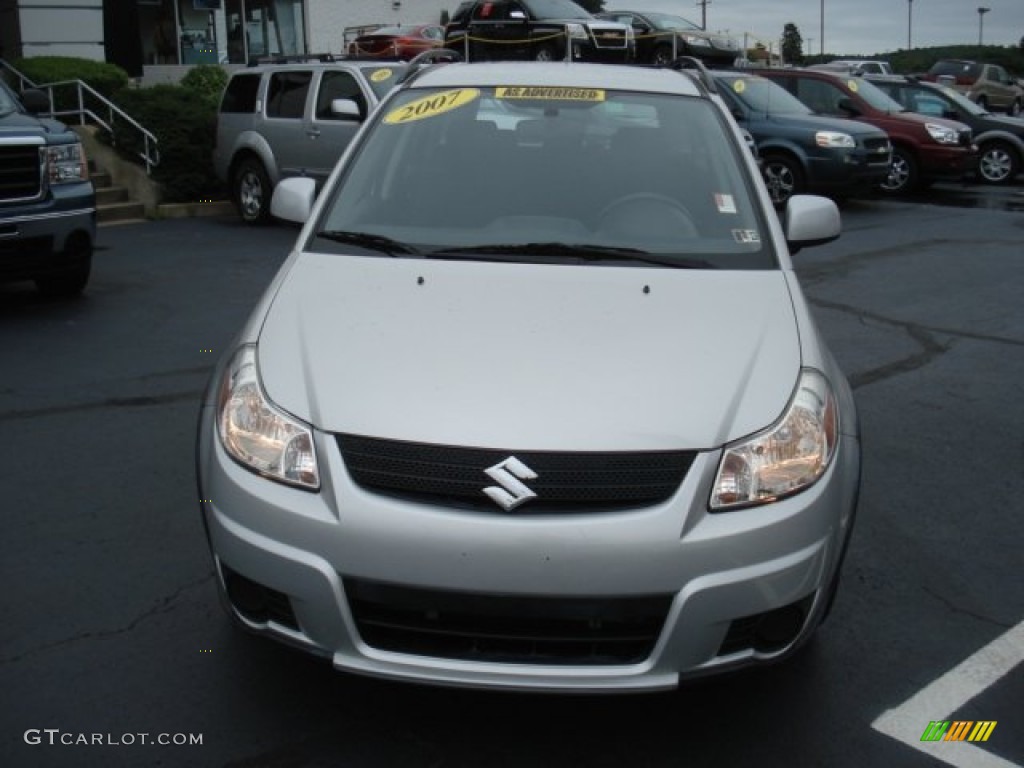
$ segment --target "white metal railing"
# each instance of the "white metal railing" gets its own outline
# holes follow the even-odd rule
[[[115,115],[134,129],[142,136],[143,150],[136,154],[145,166],[147,174],[160,162],[158,140],[154,134],[145,128],[129,115],[103,95],[81,80],[70,80],[44,84],[37,84],[0,58],[0,66],[18,79],[19,91],[32,88],[47,92],[50,106],[49,114],[55,117],[77,116],[80,125],[86,125],[88,120],[104,128],[110,136],[112,144],[116,144],[114,128]],[[77,108],[61,110],[56,110],[55,89],[74,87],[75,91]],[[106,119],[85,103],[87,95],[100,104],[99,110],[105,113]]]

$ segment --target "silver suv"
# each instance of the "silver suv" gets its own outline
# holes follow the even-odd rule
[[[218,116],[214,166],[219,179],[228,186],[231,197],[244,221],[253,225],[269,220],[269,206],[272,189],[283,177],[308,175],[319,183],[323,182],[367,115],[408,68],[402,62],[314,61],[303,63],[267,64],[240,70],[232,76],[223,94]],[[338,99],[347,106],[335,109]]]

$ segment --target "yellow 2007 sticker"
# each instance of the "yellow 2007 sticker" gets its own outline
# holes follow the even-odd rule
[[[385,116],[383,123],[392,125],[407,123],[432,117],[463,106],[478,98],[480,93],[478,89],[462,88],[429,95],[412,101],[394,109]]]
[[[733,90],[738,94],[742,94],[746,89],[746,85],[745,81],[741,79],[736,79],[733,84]]]
[[[847,84],[849,88],[852,92],[857,93],[859,89],[859,84],[856,80],[848,80]]]
[[[393,70],[385,68],[374,71],[369,78],[372,82],[379,83],[389,79],[393,76]]]
[[[495,97],[499,99],[523,99],[601,102],[605,101],[605,91],[600,89],[560,87],[500,87],[495,89]]]

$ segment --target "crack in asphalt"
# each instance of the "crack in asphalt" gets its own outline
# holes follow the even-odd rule
[[[125,408],[150,407],[191,400],[198,405],[202,395],[202,388],[194,390],[168,393],[161,395],[153,395],[107,398],[99,401],[0,412],[0,423],[49,416],[92,411],[110,408]]]
[[[922,368],[952,349],[953,341],[943,343],[937,340],[934,335],[948,336],[952,339],[967,339],[1014,346],[1024,346],[1024,340],[941,327],[924,325],[896,319],[837,302],[808,297],[809,303],[815,307],[832,310],[853,316],[862,321],[869,320],[903,330],[921,348],[920,352],[869,370],[848,375],[848,380],[853,390]]]
[[[137,616],[125,626],[109,630],[82,632],[55,642],[37,647],[17,655],[0,659],[0,666],[16,663],[32,656],[76,643],[85,640],[108,637],[124,634],[133,630],[144,621],[152,617],[172,610],[176,601],[186,592],[202,585],[211,580],[215,576],[212,568],[207,574],[200,578],[178,587],[174,592],[159,599],[156,604]]]
[[[932,590],[927,587],[921,586],[924,592],[944,605],[950,612],[963,614],[982,622],[996,626],[1005,629],[1009,629],[1015,626],[1013,623],[1005,622],[959,607],[943,595]]]

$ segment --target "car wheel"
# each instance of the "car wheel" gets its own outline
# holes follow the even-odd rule
[[[73,298],[81,294],[87,283],[90,275],[92,255],[92,246],[88,238],[83,237],[69,244],[64,255],[78,263],[76,267],[64,273],[35,280],[36,286],[40,293],[50,298]]]
[[[259,160],[252,158],[246,158],[239,164],[234,177],[233,191],[235,204],[242,219],[246,223],[255,225],[265,223],[270,219],[269,207],[272,190],[268,175]]]
[[[1022,104],[1019,98],[1013,101],[1008,110],[1008,113],[1010,116],[1017,117],[1021,115],[1022,108]]]
[[[794,194],[800,194],[804,188],[804,176],[803,171],[799,163],[791,157],[779,154],[768,154],[763,157],[763,176],[773,203],[779,207],[783,207]]]
[[[555,61],[555,50],[549,45],[542,45],[535,49],[534,58],[535,61],[544,62],[548,62]]]
[[[911,152],[901,147],[894,147],[888,176],[885,181],[880,184],[880,189],[884,192],[890,194],[904,194],[916,190],[919,185],[919,174],[916,160]]]
[[[1005,184],[1011,181],[1020,171],[1020,158],[1013,148],[1009,144],[999,141],[992,141],[982,145],[979,152],[979,159],[978,174],[982,182],[989,184]]]
[[[662,66],[666,66],[673,61],[673,56],[672,47],[669,45],[661,44],[654,49],[651,60],[652,65],[661,67]]]

